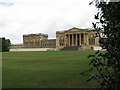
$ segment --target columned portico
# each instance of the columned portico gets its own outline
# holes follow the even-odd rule
[[[80,46],[81,44],[81,33],[75,33],[71,34],[66,34],[66,40],[67,44],[64,45],[73,46]],[[84,34],[83,33],[83,35],[84,35]]]
[[[87,48],[86,47],[88,48],[96,46],[98,46],[98,43],[97,45],[99,38],[97,39],[96,37],[92,37],[96,35],[95,34],[98,32],[95,30],[85,29],[71,28],[71,29],[63,31],[59,31],[56,33],[58,37],[63,38],[64,38],[64,42],[61,41],[63,40],[58,41],[60,42],[64,44],[59,44],[59,46],[58,44],[59,48],[64,48],[66,46],[81,46],[82,44],[82,48],[83,47]],[[59,40],[55,40],[57,41]]]

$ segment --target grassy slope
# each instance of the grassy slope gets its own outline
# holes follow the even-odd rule
[[[81,77],[80,72],[90,67],[88,66],[89,60],[87,59],[87,55],[92,54],[95,52],[93,51],[51,51],[47,52],[4,52],[3,55],[3,88],[44,88],[69,88],[79,88],[96,87],[97,84],[96,81],[92,81],[88,83],[85,83],[85,81],[87,77],[82,76]]]

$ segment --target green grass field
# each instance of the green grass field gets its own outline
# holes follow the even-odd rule
[[[87,83],[84,81],[89,77],[82,76],[81,77],[80,72],[89,68],[89,64],[88,66],[89,61],[87,58],[87,56],[94,53],[96,51],[49,51],[47,52],[4,52],[2,56],[3,56],[3,78],[2,85],[3,83],[3,88],[93,88],[97,87],[97,82],[95,81],[91,81]]]

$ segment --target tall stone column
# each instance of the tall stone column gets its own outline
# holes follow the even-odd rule
[[[86,41],[86,45],[89,45],[89,37],[87,33],[86,38],[87,36]]]
[[[76,45],[77,47],[77,34],[75,34],[76,36],[76,41],[75,39]]]
[[[86,33],[82,34],[84,35],[84,45],[86,45]]]
[[[72,34],[72,46],[74,46],[74,34]]]
[[[81,32],[79,35],[79,45],[81,45]]]
[[[70,34],[68,34],[68,46],[70,46]]]

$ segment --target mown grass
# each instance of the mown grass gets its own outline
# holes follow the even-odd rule
[[[93,88],[97,87],[97,82],[95,81],[91,81],[87,83],[84,81],[89,77],[83,76],[81,76],[80,73],[81,72],[89,68],[90,66],[88,65],[89,61],[90,60],[86,57],[89,55],[95,53],[95,51],[50,51],[46,52],[4,52],[2,56],[3,56],[3,74],[2,72],[3,78],[2,82],[3,88]]]

